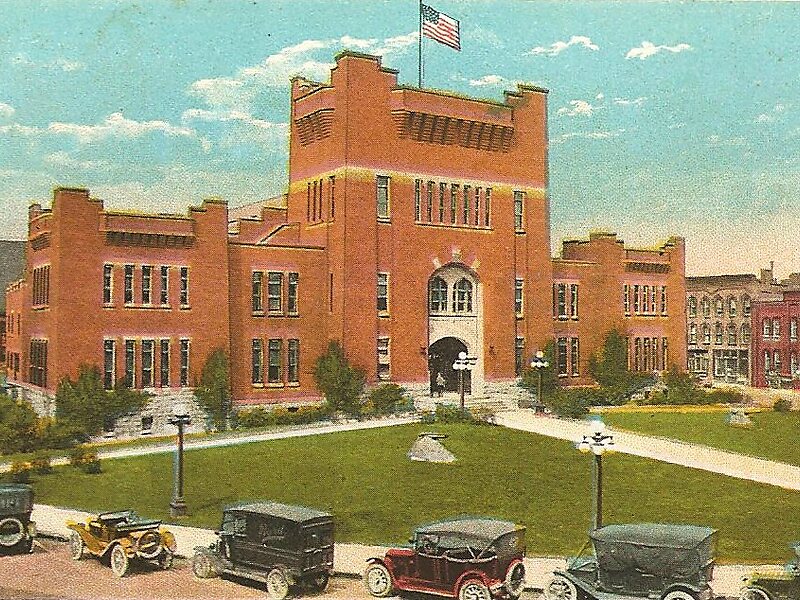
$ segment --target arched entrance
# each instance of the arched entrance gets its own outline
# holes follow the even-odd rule
[[[431,392],[433,396],[437,390],[437,377],[441,373],[444,380],[444,391],[459,392],[459,372],[452,367],[460,352],[467,352],[467,346],[460,340],[454,337],[444,337],[431,344],[428,351]],[[469,371],[464,371],[464,394],[471,394],[471,375]]]

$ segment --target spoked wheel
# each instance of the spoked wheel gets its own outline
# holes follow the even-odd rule
[[[367,590],[372,596],[379,597],[385,597],[393,595],[393,587],[390,573],[386,567],[378,562],[370,565],[365,571],[363,575],[363,582]]]
[[[110,557],[110,566],[112,571],[116,576],[121,577],[125,576],[127,574],[129,566],[129,559],[123,547],[118,544],[112,549]]]
[[[70,539],[69,543],[71,558],[74,560],[79,560],[82,558],[85,545],[84,541],[80,535],[77,531],[72,531],[70,535]]]
[[[684,590],[674,590],[665,594],[662,598],[662,600],[697,600],[694,594]]]
[[[270,600],[283,600],[288,596],[289,590],[289,584],[285,574],[281,568],[274,568],[267,574],[266,583],[267,590]]]
[[[740,593],[739,600],[773,600],[764,590],[757,588],[749,587],[745,587]]]
[[[167,570],[171,568],[174,562],[174,556],[172,552],[165,548],[162,552],[158,559],[158,563],[159,567],[163,570]]]
[[[308,582],[312,589],[319,592],[323,591],[327,587],[329,580],[329,573],[325,572],[317,574],[309,579]]]
[[[0,546],[7,548],[11,548],[17,545],[25,537],[25,528],[22,522],[18,518],[10,517],[0,520]]]
[[[471,579],[462,584],[459,590],[458,596],[458,600],[492,600],[490,592],[488,588],[482,581],[475,579]]]
[[[217,573],[213,566],[211,558],[207,554],[201,553],[196,553],[193,557],[191,563],[193,574],[200,579],[205,579],[215,577]]]
[[[546,586],[544,592],[546,600],[577,600],[577,590],[573,582],[570,581],[564,577],[556,575]]]
[[[525,581],[525,567],[520,561],[510,569],[507,573],[505,581],[505,586],[507,591],[511,598],[515,599],[520,597],[524,589]]]

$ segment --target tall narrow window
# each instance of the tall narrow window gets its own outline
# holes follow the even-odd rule
[[[433,219],[432,213],[433,209],[433,199],[434,181],[427,181],[427,209],[426,213],[428,222],[431,222]]]
[[[730,317],[734,319],[737,315],[737,299],[733,296],[729,296],[727,301],[728,305],[728,312]]]
[[[125,340],[125,385],[129,388],[136,388],[135,365],[135,340]]]
[[[764,367],[765,373],[769,373],[772,370],[771,365],[771,355],[769,351],[770,350],[764,350]]]
[[[515,314],[518,316],[522,316],[523,312],[523,306],[524,280],[521,278],[515,278]]]
[[[633,287],[633,307],[635,315],[640,313],[640,294],[639,290],[640,286],[635,284]]]
[[[715,345],[721,345],[723,342],[723,327],[721,323],[717,322],[715,325],[714,334],[714,341]]]
[[[737,346],[737,328],[734,323],[730,323],[727,328],[727,344],[730,346]]]
[[[111,304],[113,300],[113,265],[109,264],[105,264],[103,268],[103,304]]]
[[[124,265],[124,304],[132,304],[134,301],[133,287],[134,265]]]
[[[50,268],[48,264],[47,266],[38,267],[33,270],[33,281],[32,300],[33,306],[42,307],[49,304],[49,272]]]
[[[390,338],[386,337],[379,337],[377,340],[377,375],[380,380],[386,380],[390,379]]]
[[[335,207],[336,209],[335,200],[335,176],[331,175],[328,179],[329,183],[329,219],[334,221],[335,217]]]
[[[642,309],[642,313],[646,314],[650,313],[648,302],[649,302],[650,286],[646,285],[642,287],[642,296],[643,296],[641,308]]]
[[[430,280],[429,289],[429,309],[431,313],[447,312],[447,305],[448,287],[446,282],[440,277],[437,276]]]
[[[160,301],[161,305],[169,305],[169,266],[160,266]]]
[[[252,307],[252,312],[256,313],[263,312],[263,271],[252,271],[252,302],[251,300]]]
[[[181,306],[189,306],[189,267],[180,267],[180,302]]]
[[[662,356],[662,369],[666,371],[669,367],[668,337],[663,337],[662,340],[661,354]]]
[[[484,226],[488,227],[490,226],[491,204],[491,198],[492,188],[486,188],[485,196],[484,209]]]
[[[299,273],[291,272],[288,275],[287,306],[287,314],[294,315],[298,314],[298,295]]]
[[[480,213],[481,205],[481,201],[482,189],[479,187],[475,187],[474,196],[474,226],[478,227],[481,223],[481,211]]]
[[[456,312],[472,312],[472,293],[473,287],[471,282],[465,278],[461,278],[455,285],[453,291],[453,310]]]
[[[770,318],[765,318],[762,323],[763,339],[769,339],[771,336],[772,326],[772,322]]]
[[[642,338],[636,337],[634,340],[634,371],[642,371]]]
[[[47,387],[47,340],[41,340],[33,339],[30,341],[29,372],[29,382],[37,386]]]
[[[689,325],[689,329],[688,340],[689,344],[697,344],[697,326],[694,322]]]
[[[451,184],[451,192],[450,215],[450,224],[456,224],[457,220],[458,200],[459,190],[459,186],[456,184]]]
[[[154,356],[154,340],[142,340],[141,364],[142,378],[142,387],[152,387],[154,382],[153,378]]]
[[[446,193],[447,185],[446,183],[439,183],[439,209],[438,220],[440,223],[444,222],[445,197]]]
[[[312,219],[311,194],[311,182],[307,182],[307,220],[309,223]]]
[[[252,339],[252,363],[251,382],[254,384],[263,384],[263,348],[261,339]]]
[[[388,313],[389,307],[389,273],[378,273],[377,278],[377,309],[379,313]]]
[[[277,314],[281,313],[283,308],[282,296],[283,280],[283,273],[279,272],[268,272],[268,310],[270,313]]]
[[[578,319],[579,315],[579,288],[578,284],[570,284],[570,317],[573,319]]]
[[[555,284],[556,292],[556,315],[559,319],[563,319],[567,318],[567,285],[563,283]]]
[[[741,327],[741,340],[742,344],[749,344],[751,337],[751,329],[749,323],[743,323]]]
[[[694,318],[697,316],[697,300],[694,296],[690,296],[688,300],[688,306],[687,311],[689,317]]]
[[[789,335],[791,340],[793,341],[797,340],[798,336],[798,330],[797,323],[798,323],[796,318],[792,318],[790,321]]]
[[[170,387],[170,340],[165,338],[160,340],[160,383],[161,387]]]
[[[515,342],[515,375],[520,376],[524,368],[525,350],[525,337],[516,337]]]
[[[704,296],[701,300],[700,307],[701,305],[701,312],[703,317],[710,317],[710,302],[708,298]]]
[[[660,312],[662,316],[667,316],[667,290],[666,286],[661,286],[660,301]]]
[[[580,376],[580,365],[579,342],[579,338],[570,338],[571,349],[570,356],[571,372],[572,376]]]
[[[297,339],[288,339],[287,366],[287,379],[288,383],[299,383],[299,371],[300,349],[300,341]]]
[[[744,317],[749,317],[751,313],[751,302],[750,297],[746,295],[742,297],[742,312]]]
[[[113,389],[116,381],[115,375],[116,353],[115,351],[116,347],[115,340],[111,339],[106,339],[104,342],[104,387],[107,391]]]
[[[143,265],[142,268],[141,291],[142,304],[151,304],[152,300],[152,266],[148,265]]]
[[[419,222],[421,219],[421,191],[422,181],[418,179],[415,180],[414,203],[414,207],[415,221]]]
[[[389,218],[390,212],[389,178],[386,176],[377,176],[376,180],[377,194],[377,214],[378,218]]]
[[[643,371],[652,371],[651,360],[651,341],[649,337],[645,337],[643,341]]]
[[[312,220],[316,222],[318,215],[318,182],[315,180],[312,184]]]
[[[556,352],[557,374],[560,376],[566,376],[568,373],[568,357],[567,338],[563,337],[557,339]]]
[[[190,354],[190,339],[180,339],[180,383],[181,387],[185,387],[189,385]]]
[[[470,209],[471,189],[469,185],[463,185],[463,196],[462,217],[461,221],[463,225],[467,225],[469,223]]]
[[[773,318],[772,323],[772,339],[776,340],[780,339],[780,318]]]
[[[282,383],[282,339],[270,339],[268,343],[268,383]]]
[[[781,368],[781,356],[779,350],[774,350],[773,355],[773,367],[775,372],[780,374]]]
[[[702,328],[702,332],[703,344],[711,344],[711,331],[709,323],[703,323]]]
[[[514,191],[513,195],[514,199],[514,223],[515,229],[519,231],[523,229],[523,217],[525,193],[521,191]]]
[[[623,284],[623,307],[625,315],[630,315],[630,286],[627,284]]]

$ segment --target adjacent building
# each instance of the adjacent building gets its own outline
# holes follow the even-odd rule
[[[4,290],[7,285],[21,277],[24,269],[24,263],[25,241],[0,240],[0,290]],[[7,314],[5,295],[0,293],[0,365],[7,364],[6,343],[7,332],[15,328],[19,328],[16,314]]]
[[[800,317],[800,290],[797,285],[792,285],[793,289],[784,290],[776,299],[754,302],[752,316],[755,329],[753,333],[752,350],[752,384],[756,387],[789,388],[800,389],[800,340],[798,340],[798,321]],[[790,284],[797,283],[797,276],[790,277]]]

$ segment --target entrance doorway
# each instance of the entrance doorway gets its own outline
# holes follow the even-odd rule
[[[431,344],[428,352],[431,395],[435,395],[437,391],[436,377],[441,373],[444,380],[444,391],[459,392],[459,372],[452,367],[460,352],[467,352],[467,346],[460,340],[454,337],[444,337]],[[464,381],[464,394],[471,394],[471,371],[463,371]]]

